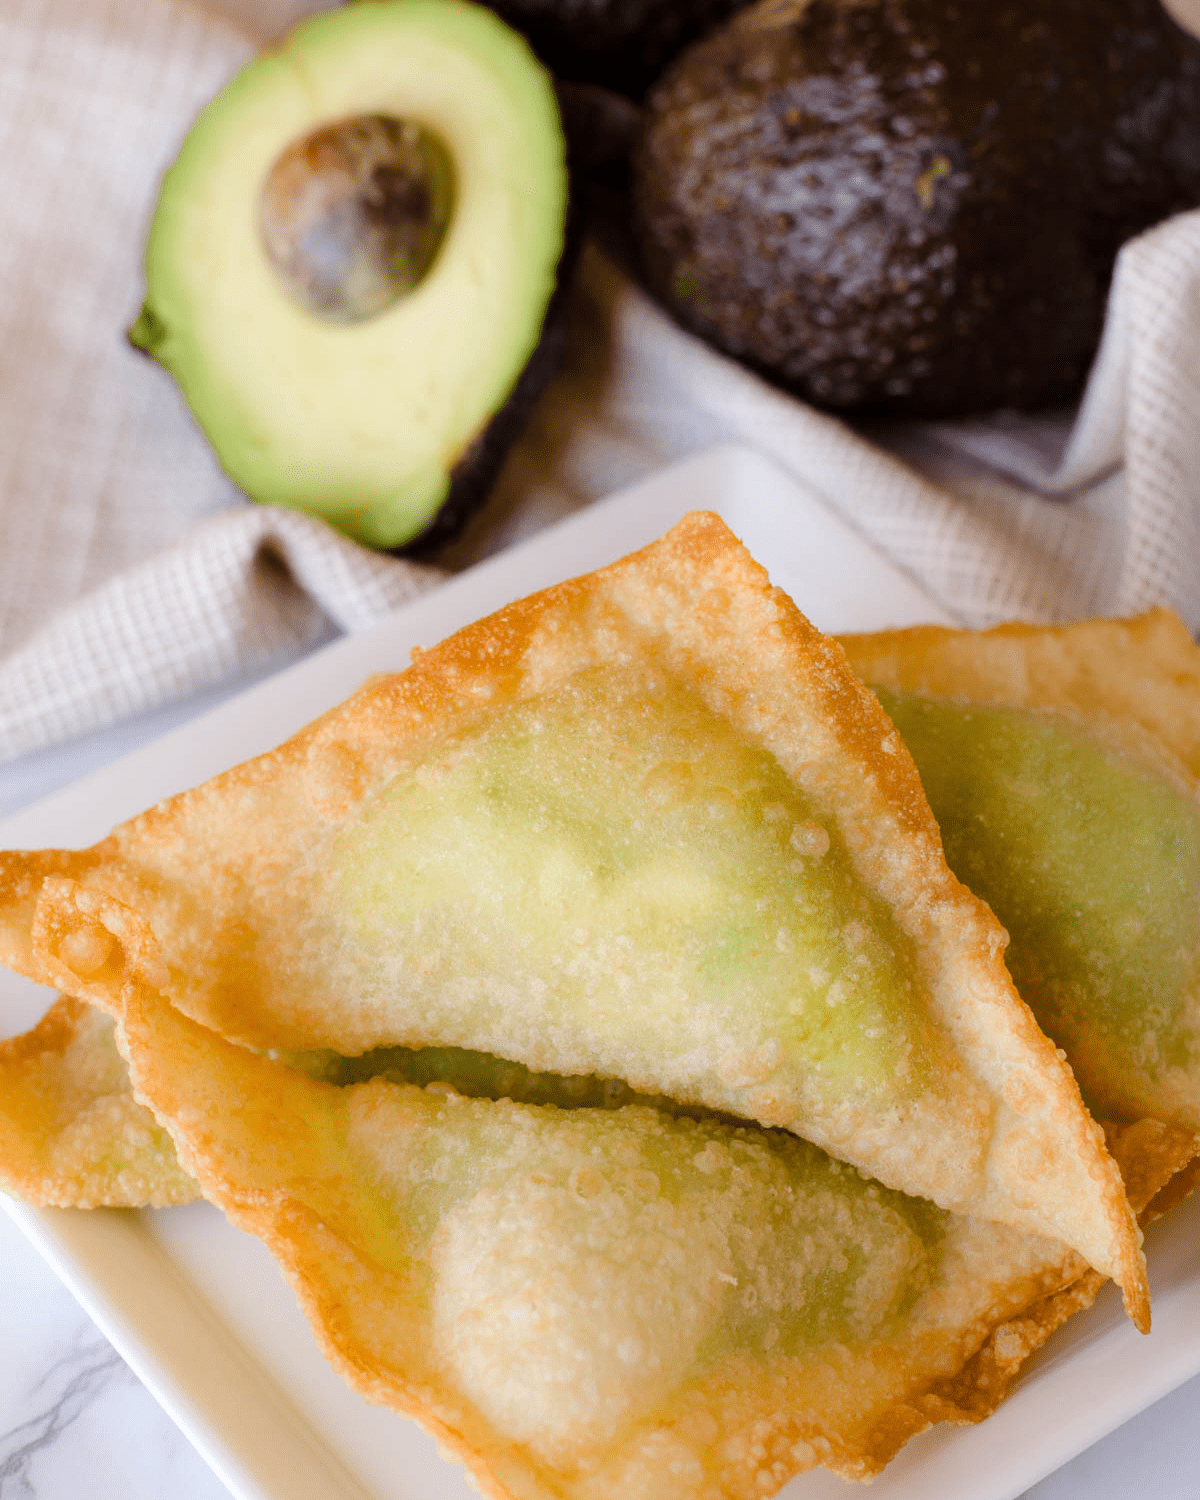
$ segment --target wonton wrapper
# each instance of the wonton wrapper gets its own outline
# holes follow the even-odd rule
[[[1140,727],[1153,742],[1165,747],[1200,781],[1200,651],[1181,619],[1169,609],[1158,608],[1136,617],[1087,620],[1059,626],[1041,626],[1015,622],[981,631],[929,626],[841,637],[853,667],[864,680],[888,687],[1009,706],[1066,711],[1097,725]]]
[[[62,996],[32,1031],[0,1043],[0,1187],[22,1200],[40,1206],[91,1208],[96,1207],[164,1206],[188,1202],[199,1196],[197,1184],[179,1166],[169,1137],[148,1109],[134,1100],[126,1066],[116,1047],[111,1017],[90,1005]]]
[[[108,927],[182,1013],[249,1047],[358,1053],[381,1045],[453,1045],[491,1053],[549,1073],[592,1073],[794,1131],[895,1188],[1067,1242],[1122,1286],[1139,1325],[1148,1318],[1144,1266],[1118,1174],[1065,1066],[1016,995],[1002,961],[1004,934],[989,912],[950,875],[916,772],[885,714],[848,669],[840,647],[814,630],[714,516],[694,515],[641,554],[513,605],[420,655],[408,672],[378,679],[280,748],[131,820],[90,851],[5,855],[0,862],[0,946],[10,965],[79,996],[118,1004],[121,962],[110,957]],[[56,918],[38,923],[38,900],[55,887]]]
[[[1148,1116],[1200,1131],[1200,719],[1200,652],[1177,617],[1160,610],[1136,619],[1083,622],[1063,627],[1007,626],[981,633],[925,628],[846,639],[851,661],[866,681],[879,689],[917,763],[953,869],[990,905],[1011,934],[1007,960],[1022,995],[1050,1036],[1066,1049],[1085,1096],[1098,1115],[1129,1120]]]
[[[181,1157],[233,1223],[265,1240],[294,1288],[327,1358],[363,1396],[418,1419],[470,1467],[486,1493],[530,1500],[750,1500],[820,1462],[849,1478],[869,1478],[912,1435],[939,1420],[979,1420],[997,1405],[1018,1365],[1070,1314],[1091,1302],[1101,1279],[1064,1246],[984,1221],[961,1219],[873,1184],[789,1133],[672,1117],[646,1107],[564,1110],[376,1081],[337,1088],[227,1042],[179,1014],[144,984],[130,985],[121,1030],[137,1090],[171,1128]],[[1185,1162],[1197,1143],[1152,1123],[1114,1144],[1144,1201]]]

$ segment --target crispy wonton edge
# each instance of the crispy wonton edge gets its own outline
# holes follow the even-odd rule
[[[854,671],[865,681],[887,687],[1004,706],[1066,710],[1100,726],[1136,725],[1179,760],[1194,778],[1200,781],[1200,649],[1177,614],[1167,608],[1156,608],[1136,616],[1082,620],[1059,626],[1011,622],[980,631],[944,626],[923,626],[839,636]],[[996,687],[979,693],[979,651],[987,652],[987,669]],[[1145,666],[1156,668],[1153,681],[1146,676]],[[1122,671],[1125,661],[1135,664],[1132,672]]]
[[[46,1131],[32,1123],[29,1108],[37,1103],[38,1087],[30,1088],[23,1075],[38,1063],[70,1069],[70,1049],[85,1040],[94,1014],[91,1004],[62,995],[31,1030],[0,1042],[0,1189],[33,1206],[88,1209],[104,1207],[165,1207],[191,1202],[200,1196],[199,1186],[178,1166],[169,1140],[147,1106],[134,1100],[132,1088],[99,1094],[88,1100],[83,1111],[102,1100],[116,1100],[121,1128],[155,1137],[153,1148],[144,1147],[139,1165],[124,1168],[114,1181],[111,1172],[90,1175],[85,1168],[73,1172],[53,1168],[46,1158]],[[13,1089],[24,1108],[14,1109]],[[114,1136],[112,1145],[123,1144]]]

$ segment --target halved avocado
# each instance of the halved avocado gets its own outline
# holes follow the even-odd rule
[[[399,547],[426,532],[447,499],[456,468],[478,449],[538,343],[562,248],[567,191],[563,137],[551,82],[522,39],[489,11],[460,0],[364,0],[307,21],[244,69],[199,118],[164,181],[147,248],[147,300],[129,338],[171,370],[227,473],[255,500],[313,512],[368,546]]]

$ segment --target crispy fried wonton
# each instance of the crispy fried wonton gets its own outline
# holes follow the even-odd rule
[[[1008,626],[982,633],[924,628],[846,640],[852,662],[879,694],[916,760],[954,872],[990,904],[1011,935],[1007,961],[1021,993],[1048,1034],[1066,1049],[1086,1097],[1097,1114],[1126,1121],[1146,1116],[1200,1131],[1200,693],[1200,652],[1177,617],[1158,611],[1134,620],[1086,622],[1063,627]]]
[[[1065,1065],[1018,998],[1002,962],[1004,935],[989,911],[951,876],[915,770],[895,730],[832,642],[815,631],[715,517],[696,514],[641,554],[513,605],[420,655],[408,671],[379,679],[280,748],[141,815],[89,851],[6,855],[0,862],[0,946],[11,965],[87,999],[118,1004],[121,970],[135,961],[181,1012],[248,1047],[359,1053],[379,1046],[456,1046],[489,1052],[538,1070],[619,1078],[636,1088],[793,1130],[890,1185],[950,1208],[1061,1238],[1122,1285],[1137,1321],[1147,1321],[1144,1267],[1119,1175]],[[53,919],[37,912],[53,888]]]
[[[159,1206],[188,1202],[198,1196],[197,1184],[178,1166],[170,1138],[148,1109],[134,1100],[126,1066],[115,1045],[112,1019],[92,1006],[63,996],[31,1032],[0,1043],[0,1187],[29,1203],[54,1207]]]
[[[939,1420],[977,1420],[996,1406],[1021,1361],[1066,1317],[1092,1300],[1101,1279],[1062,1244],[949,1213],[884,1188],[788,1133],[627,1105],[613,1110],[521,1104],[378,1080],[336,1087],[228,1042],[179,1014],[145,983],[128,984],[121,1036],[138,1092],[171,1128],[181,1158],[234,1223],[264,1239],[293,1285],[327,1357],[362,1395],[419,1419],[470,1468],[487,1493],[530,1500],[750,1500],[819,1463],[851,1478],[869,1478],[912,1435]],[[1114,1143],[1141,1206],[1185,1161],[1195,1142],[1155,1125]]]

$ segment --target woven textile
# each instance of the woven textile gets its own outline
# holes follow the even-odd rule
[[[123,341],[141,298],[141,249],[160,178],[197,110],[268,36],[311,5],[224,0],[205,5],[159,0],[7,0],[0,12],[0,632],[0,760],[14,758],[254,670],[337,629],[358,630],[439,581],[438,571],[366,552],[311,518],[249,506],[220,471],[167,376]],[[446,561],[460,567],[677,458],[724,440],[750,443],[801,477],[968,624],[1018,617],[1049,621],[1171,603],[1195,629],[1200,617],[1200,212],[1175,219],[1128,245],[1119,262],[1102,349],[1079,413],[853,429],[804,407],[684,334],[595,247],[586,252],[574,292],[567,360],[506,466],[491,504]]]

